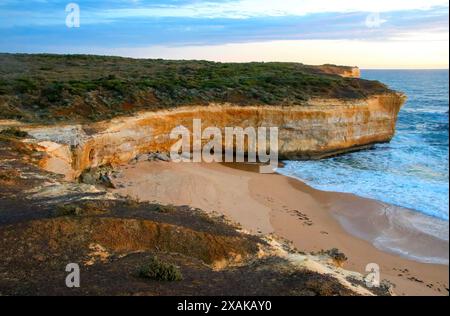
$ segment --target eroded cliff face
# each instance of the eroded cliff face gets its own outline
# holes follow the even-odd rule
[[[330,65],[323,65],[321,66],[317,66],[318,69],[324,73],[330,74],[334,74],[339,75],[346,78],[360,78],[361,74],[359,67],[349,67]]]
[[[193,106],[161,111],[144,112],[131,117],[123,117],[103,122],[85,125],[22,128],[35,138],[27,141],[31,146],[48,154],[41,161],[41,167],[50,171],[63,174],[69,179],[77,178],[83,170],[107,164],[117,164],[126,163],[141,153],[156,152],[168,152],[176,141],[169,138],[173,128],[182,125],[192,130],[193,119],[201,119],[202,128],[219,126],[222,130],[226,127],[279,127],[279,153],[281,158],[300,159],[316,159],[362,148],[377,143],[390,141],[394,134],[398,113],[405,99],[401,93],[390,93],[370,97],[364,100],[349,101],[322,99],[312,100],[307,105],[279,107],[271,106],[237,106],[229,104],[212,104],[208,106]]]
[[[350,70],[346,71],[344,71],[341,75],[344,77],[356,78],[360,78],[361,77],[361,73],[359,68],[357,67],[352,67]]]

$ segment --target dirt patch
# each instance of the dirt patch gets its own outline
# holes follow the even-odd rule
[[[82,218],[72,217],[60,217],[60,218],[32,221],[28,223],[0,228],[0,244],[11,261],[19,264],[31,254],[38,254],[45,259],[60,255],[67,255],[67,249],[72,249],[71,254],[78,254],[78,261],[85,261],[92,249],[91,244],[99,245],[109,252],[116,255],[123,255],[135,252],[155,251],[174,252],[191,256],[215,267],[224,267],[230,263],[237,263],[249,257],[257,252],[257,246],[242,237],[213,235],[178,226],[145,220],[98,217],[86,217]]]
[[[204,265],[202,261],[190,257],[172,253],[137,253],[124,257],[116,257],[104,263],[98,262],[91,266],[81,268],[81,287],[69,289],[64,284],[66,275],[63,264],[55,265],[42,264],[39,268],[32,268],[24,273],[18,269],[14,274],[0,279],[0,295],[100,295],[163,296],[170,295],[231,296],[261,296],[300,295],[316,296],[321,295],[355,295],[332,277],[308,271],[295,269],[282,259],[278,258],[270,258],[259,260],[247,265],[218,271]],[[161,260],[176,265],[182,273],[184,279],[174,282],[170,282],[152,279],[145,279],[136,274],[136,270],[156,255]]]
[[[0,259],[0,295],[356,295],[332,277],[296,268],[284,259],[277,257],[257,259],[258,243],[249,236],[238,233],[226,235],[221,235],[199,231],[176,225],[141,219],[133,219],[106,217],[92,215],[75,215],[30,221],[0,227],[0,248],[2,252]],[[180,274],[183,278],[175,278],[178,282],[168,282],[158,278],[142,278],[137,272],[151,261],[156,255],[161,262],[168,263],[163,267]],[[82,288],[69,289],[63,285],[67,275],[65,268],[68,263],[79,263],[82,271]],[[88,209],[104,209],[107,205],[106,201],[95,203],[90,200]],[[161,213],[166,216],[176,213],[175,209],[172,213]]]

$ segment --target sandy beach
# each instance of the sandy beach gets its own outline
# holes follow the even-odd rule
[[[240,224],[244,229],[256,234],[266,234],[273,233],[292,242],[295,247],[301,251],[310,252],[337,248],[346,254],[348,258],[344,268],[352,271],[363,272],[369,263],[377,263],[380,267],[381,277],[395,284],[395,294],[400,295],[448,295],[448,264],[438,264],[422,263],[394,253],[379,246],[375,247],[373,241],[383,237],[394,241],[394,246],[423,257],[441,258],[448,261],[448,241],[410,229],[393,225],[391,217],[386,216],[386,205],[374,200],[362,198],[349,194],[318,191],[297,180],[277,174],[259,174],[247,165],[238,166],[234,165],[155,162],[143,162],[119,166],[119,176],[113,181],[117,187],[114,192],[135,197],[142,201],[151,201],[176,205],[188,205],[202,209],[207,212],[217,212]],[[407,219],[409,213],[399,212]]]

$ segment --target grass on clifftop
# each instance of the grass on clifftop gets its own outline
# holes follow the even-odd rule
[[[280,105],[301,104],[313,97],[331,97],[353,99],[388,91],[387,87],[378,82],[337,76],[324,73],[323,69],[296,63],[218,63],[203,61],[179,61],[139,59],[85,55],[52,55],[0,54],[0,119],[15,119],[32,122],[49,123],[57,121],[97,121],[146,109],[153,110],[193,104],[198,105],[206,105],[212,102],[229,102],[244,106],[249,104]]]

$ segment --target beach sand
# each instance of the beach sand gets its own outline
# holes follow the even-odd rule
[[[253,171],[257,166],[190,163],[144,162],[119,166],[120,175],[114,182],[118,188],[115,192],[137,198],[142,201],[152,201],[167,204],[192,206],[208,212],[215,212],[223,214],[249,231],[256,234],[264,234],[273,233],[292,242],[299,251],[312,252],[337,248],[348,256],[344,269],[364,273],[368,264],[375,263],[380,266],[381,279],[385,279],[396,285],[394,290],[397,295],[448,295],[449,272],[447,264],[422,263],[376,248],[371,241],[382,231],[392,237],[396,237],[397,244],[425,256],[448,257],[448,241],[421,234],[414,230],[396,229],[390,225],[390,219],[383,212],[385,205],[379,202],[349,194],[318,191],[297,180],[277,174],[260,174]]]

